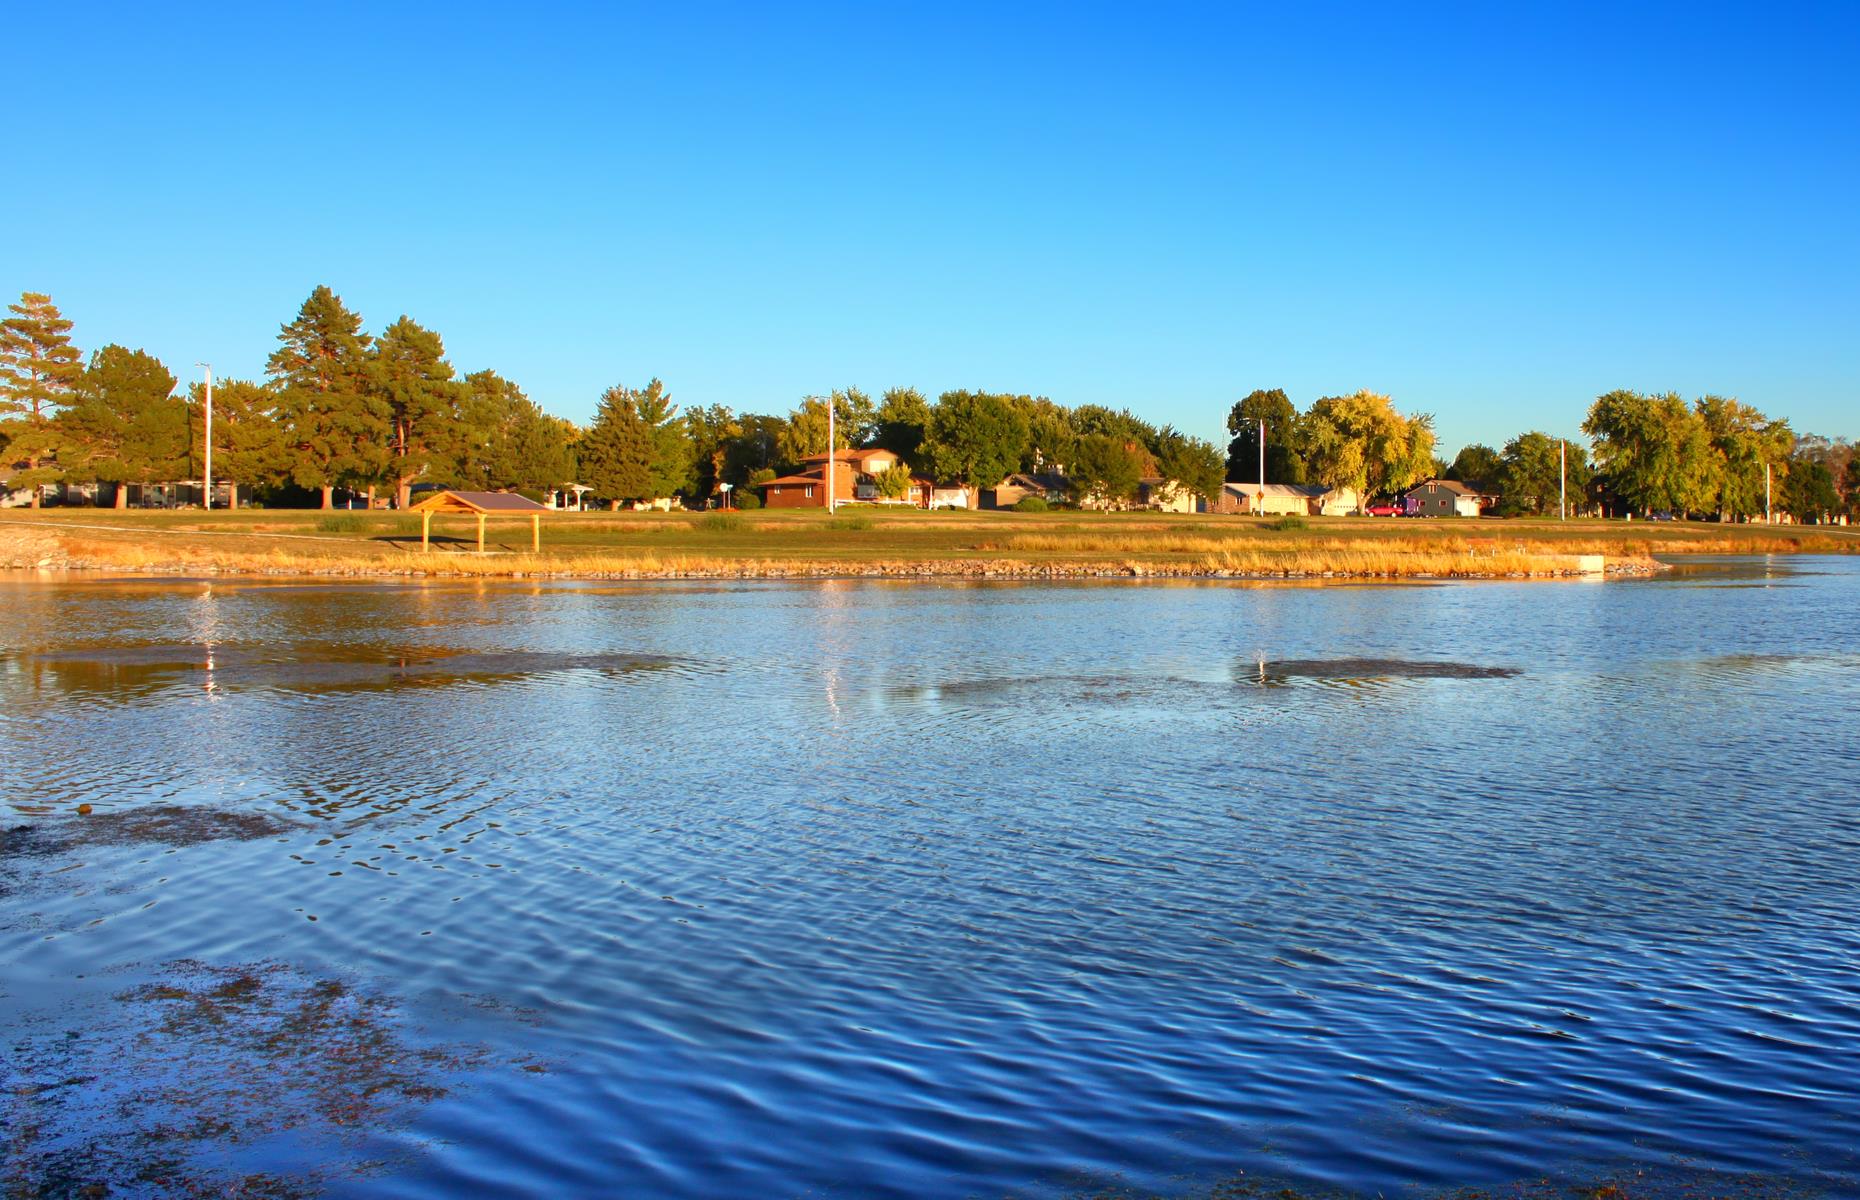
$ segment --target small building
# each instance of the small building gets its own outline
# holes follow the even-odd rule
[[[1194,492],[1174,481],[1158,476],[1150,476],[1139,480],[1136,507],[1157,511],[1193,514],[1201,510],[1200,498]]]
[[[1361,496],[1354,488],[1329,489],[1317,484],[1230,483],[1225,484],[1213,504],[1212,511],[1227,514],[1274,516],[1328,516],[1349,515],[1359,508]]]
[[[931,509],[946,508],[972,509],[976,507],[980,489],[972,489],[960,484],[947,485],[931,485],[927,507]]]
[[[981,507],[988,509],[1009,509],[1025,497],[1034,496],[1053,504],[1063,503],[1068,497],[1066,481],[1062,475],[1046,473],[1034,474],[1017,472],[1009,475],[993,488],[985,488],[980,491]]]
[[[1475,490],[1457,481],[1434,478],[1426,481],[1408,491],[1403,498],[1404,513],[1408,516],[1441,517],[1452,516],[1479,517],[1487,499]]]
[[[412,506],[412,510],[420,513],[422,520],[421,544],[422,552],[430,548],[431,523],[435,516],[456,514],[475,518],[477,551],[482,554],[485,548],[485,526],[487,518],[505,517],[528,518],[531,526],[531,552],[540,551],[540,518],[549,511],[543,504],[513,493],[451,490],[445,489],[429,495]]]
[[[875,502],[881,499],[876,477],[899,464],[900,459],[894,452],[880,448],[841,449],[830,456],[824,453],[802,458],[799,471],[791,475],[779,477],[762,484],[765,506],[773,508],[826,507],[829,499],[827,492],[827,466],[830,457],[833,464],[833,500],[840,504],[860,501]]]

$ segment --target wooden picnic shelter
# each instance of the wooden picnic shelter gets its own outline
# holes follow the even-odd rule
[[[439,491],[411,506],[422,514],[422,551],[428,550],[431,521],[434,515],[474,515],[477,521],[477,547],[479,554],[484,552],[485,523],[488,517],[529,517],[532,525],[532,551],[540,551],[540,517],[549,510],[543,505],[518,494],[498,492],[448,490]]]

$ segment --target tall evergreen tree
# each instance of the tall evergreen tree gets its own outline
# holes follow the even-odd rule
[[[592,488],[596,496],[608,500],[615,509],[621,502],[652,498],[653,472],[652,428],[641,418],[634,390],[618,385],[606,389],[598,403],[594,420],[581,437],[578,452],[583,483]]]
[[[76,482],[108,482],[117,484],[115,502],[118,509],[127,506],[127,484],[177,480],[188,476],[190,435],[187,404],[174,394],[176,379],[159,360],[142,351],[111,344],[96,352],[79,381],[74,401],[58,418],[60,468],[65,479]]]
[[[424,328],[404,315],[375,340],[371,358],[370,389],[387,411],[391,428],[387,477],[395,488],[398,508],[408,508],[412,482],[428,475],[440,482],[453,482],[461,450],[461,390],[454,380],[454,368],[445,358],[441,335]]]
[[[283,326],[278,338],[281,344],[268,360],[267,371],[278,391],[276,410],[290,456],[289,476],[299,485],[320,490],[322,508],[331,508],[333,487],[373,481],[385,464],[390,429],[388,405],[370,389],[368,356],[371,340],[362,330],[362,317],[348,309],[329,287],[319,285],[304,303],[296,319]]]
[[[228,508],[238,508],[240,485],[268,485],[281,482],[290,476],[291,457],[274,415],[277,392],[263,384],[240,379],[216,379],[213,390],[214,415],[212,428],[214,476],[228,487]],[[204,429],[204,387],[197,381],[189,386],[190,419]]]
[[[82,357],[69,336],[73,323],[62,315],[48,295],[27,292],[7,309],[11,315],[0,322],[0,435],[5,436],[8,461],[18,465],[7,478],[11,487],[31,489],[31,508],[40,508],[42,486],[57,479],[55,418],[72,397],[84,369]]]
[[[650,499],[667,498],[679,492],[689,491],[693,485],[693,446],[687,423],[677,419],[678,409],[660,380],[653,378],[647,387],[633,396],[635,410],[650,432]]]

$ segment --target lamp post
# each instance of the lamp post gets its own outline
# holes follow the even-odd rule
[[[836,499],[834,490],[836,457],[835,448],[835,403],[831,394],[826,401],[828,413],[828,447],[826,475],[827,509],[830,514],[836,512]]]
[[[1256,515],[1263,515],[1265,476],[1265,450],[1266,424],[1263,418],[1258,418],[1258,502]]]
[[[196,365],[205,371],[205,430],[203,468],[204,483],[203,500],[205,509],[210,512],[212,507],[212,419],[213,415],[212,398],[213,375],[211,365],[203,362],[197,362]]]
[[[1567,520],[1566,471],[1566,441],[1559,440],[1559,520]]]

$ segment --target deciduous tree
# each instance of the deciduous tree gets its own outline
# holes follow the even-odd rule
[[[1090,434],[1080,439],[1074,461],[1068,472],[1068,485],[1076,499],[1081,503],[1117,507],[1127,505],[1135,496],[1148,464],[1145,453],[1135,440],[1107,434]]]
[[[894,387],[884,393],[876,411],[873,444],[893,452],[907,463],[915,465],[927,434],[932,412],[929,402],[916,388]]]
[[[1299,450],[1298,413],[1282,389],[1254,390],[1232,407],[1227,419],[1227,429],[1230,435],[1225,476],[1229,482],[1259,483],[1259,420],[1266,422],[1266,473],[1268,482],[1284,484],[1304,483],[1306,478],[1305,464]]]
[[[1500,511],[1507,515],[1529,514],[1540,515],[1558,511],[1566,476],[1567,495],[1573,503],[1579,503],[1586,494],[1592,474],[1585,447],[1578,443],[1565,444],[1545,433],[1533,431],[1512,439],[1506,444],[1493,488],[1500,493]]]
[[[933,411],[924,450],[925,464],[937,479],[962,483],[970,487],[992,487],[1019,465],[1029,435],[1026,417],[1008,398],[995,394],[965,391],[948,391],[941,395]]]

